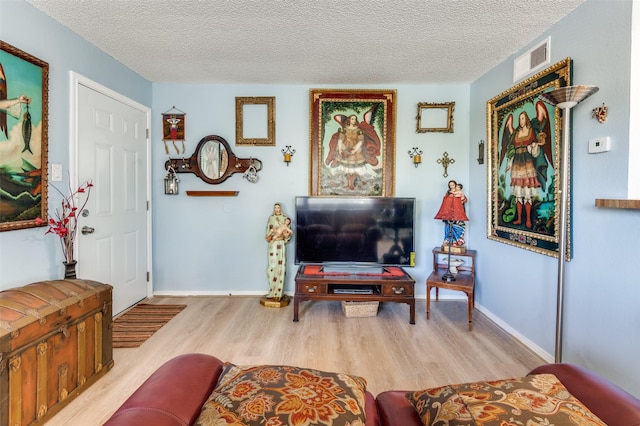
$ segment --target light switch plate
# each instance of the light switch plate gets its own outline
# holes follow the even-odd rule
[[[56,182],[58,182],[62,181],[62,165],[60,164],[52,164],[51,167],[51,181]]]

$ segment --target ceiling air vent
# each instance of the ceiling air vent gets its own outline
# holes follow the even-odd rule
[[[549,64],[550,62],[550,37],[549,37],[519,57],[514,60],[513,81],[515,82]]]

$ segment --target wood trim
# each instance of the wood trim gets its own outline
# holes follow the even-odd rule
[[[77,381],[77,386],[82,386],[86,381],[87,374],[86,371],[86,322],[84,321],[77,324],[77,338],[78,358]]]
[[[103,361],[102,346],[103,342],[102,329],[102,314],[103,313],[99,312],[94,315],[95,323],[95,336],[94,361],[95,371],[96,373],[101,371],[103,367]]]
[[[205,196],[237,196],[239,192],[240,191],[186,191],[187,196],[200,196],[198,197]]]
[[[640,210],[640,200],[611,199],[595,199],[595,207],[611,208],[622,209],[633,209]]]

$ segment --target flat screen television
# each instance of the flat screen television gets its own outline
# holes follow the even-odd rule
[[[295,210],[296,227],[295,244],[295,263],[329,263],[359,266],[373,265],[413,266],[415,249],[414,244],[415,198],[381,197],[344,198],[328,197],[302,197],[296,197]]]

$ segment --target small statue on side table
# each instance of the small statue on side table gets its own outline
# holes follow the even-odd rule
[[[462,190],[463,185],[451,179],[448,183],[448,190],[444,195],[440,209],[435,218],[459,217],[463,220],[443,220],[444,226],[444,240],[441,249],[446,252],[451,245],[451,253],[463,253],[466,251],[464,235],[466,230],[466,226],[465,221],[469,221],[465,211],[465,206],[467,199]]]

